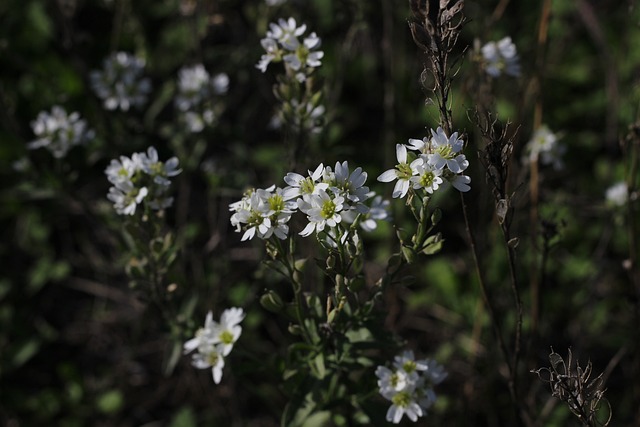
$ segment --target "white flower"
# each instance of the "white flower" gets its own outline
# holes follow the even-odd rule
[[[306,25],[302,25],[298,27],[294,17],[287,20],[279,19],[277,23],[270,23],[270,29],[266,32],[266,37],[261,40],[261,45],[265,49],[266,53],[262,55],[256,67],[264,73],[271,62],[279,62],[283,61],[287,70],[292,71],[299,82],[304,82],[313,70],[321,65],[321,60],[325,54],[321,51],[317,50],[321,44],[321,40],[316,33],[312,33],[308,36],[304,38],[302,42],[298,39],[306,30]],[[315,105],[310,107],[313,109],[317,107]]]
[[[386,367],[382,366],[378,366],[375,373],[378,378],[378,384],[381,394],[386,395],[392,395],[398,392],[411,388],[416,379],[411,377],[406,371],[401,370],[395,370],[393,371]]]
[[[421,407],[418,403],[415,395],[408,391],[402,391],[391,396],[392,405],[388,410],[386,416],[386,420],[395,424],[399,423],[404,415],[406,414],[411,421],[416,422],[418,418],[424,415],[424,413]]]
[[[154,182],[165,187],[170,185],[170,181],[168,178],[178,175],[181,171],[178,167],[179,160],[174,156],[165,162],[159,161],[157,150],[152,146],[148,148],[146,153],[139,153],[142,169],[153,178]]]
[[[397,179],[392,195],[393,198],[401,198],[405,196],[409,190],[411,177],[417,173],[416,167],[425,161],[419,157],[409,164],[407,162],[407,149],[405,145],[401,144],[396,144],[396,155],[398,163],[395,167],[384,172],[377,178],[378,181],[383,182],[390,182]]]
[[[445,178],[454,188],[461,192],[468,192],[470,189],[469,183],[471,182],[471,177],[464,175],[444,174]]]
[[[421,369],[425,372],[423,376],[427,377],[432,385],[436,385],[441,383],[449,374],[443,369],[445,368],[433,359],[427,359],[421,362],[426,363],[427,366],[426,369]]]
[[[197,352],[192,355],[192,366],[199,369],[206,369],[211,368],[212,372],[212,376],[215,384],[220,384],[225,363],[222,346],[210,343],[204,343],[198,347]]]
[[[274,185],[264,190],[260,189],[256,191],[261,199],[264,200],[269,209],[264,215],[268,217],[271,223],[270,228],[265,234],[263,238],[267,238],[273,234],[277,237],[282,240],[286,239],[289,229],[287,224],[292,215],[297,209],[297,203],[290,200],[296,196],[295,193],[287,189],[276,188]]]
[[[134,159],[124,156],[120,156],[120,159],[111,160],[110,165],[106,168],[105,173],[108,179],[112,184],[116,185],[123,182],[130,182],[135,173],[143,167],[139,161],[136,161],[140,158],[136,156]]]
[[[529,162],[537,161],[545,165],[552,165],[556,169],[560,169],[563,167],[562,156],[566,150],[566,147],[559,143],[559,139],[557,135],[552,132],[546,125],[541,125],[534,133],[531,140],[527,143],[526,150]]]
[[[497,42],[490,42],[486,44],[480,49],[484,60],[485,71],[492,77],[498,77],[503,73],[515,77],[520,76],[520,65],[515,46],[510,37],[505,37]]]
[[[285,183],[290,187],[285,187],[285,191],[289,192],[295,196],[299,196],[316,194],[321,190],[327,190],[329,186],[329,183],[319,182],[323,176],[324,166],[322,162],[312,173],[309,169],[307,177],[294,172],[289,172],[284,178]]]
[[[364,185],[367,178],[367,174],[361,167],[357,167],[353,172],[349,171],[348,161],[341,162],[336,162],[335,167],[335,171],[332,183],[332,191],[341,195],[357,209],[360,213],[366,213],[367,209],[362,203],[367,199],[370,192],[368,187]]]
[[[210,90],[210,76],[202,64],[198,64],[191,67],[184,67],[179,70],[178,75],[178,95],[176,96],[175,103],[179,110],[183,111],[187,111],[201,103],[203,99],[209,96]]]
[[[276,40],[268,37],[261,40],[261,44],[267,53],[262,55],[260,60],[256,67],[264,73],[270,63],[280,57],[281,54]]]
[[[287,20],[279,19],[277,24],[273,23],[269,23],[270,30],[266,33],[267,38],[271,38],[276,40],[286,49],[292,51],[296,50],[299,45],[297,37],[303,34],[306,30],[306,26],[304,23],[298,28],[296,21],[292,16]]]
[[[386,418],[388,422],[399,423],[404,415],[414,422],[420,417],[424,416],[435,401],[436,397],[433,386],[441,382],[447,375],[442,367],[430,359],[416,360],[412,351],[406,351],[394,358],[393,370],[379,365],[375,372],[378,379],[378,385],[380,394],[392,403],[387,412]]]
[[[212,85],[214,94],[219,95],[224,94],[228,92],[229,84],[230,81],[228,75],[225,73],[220,73],[215,75],[213,79]]]
[[[270,210],[268,204],[260,196],[256,191],[252,191],[239,202],[234,203],[230,205],[230,210],[235,211],[230,220],[232,225],[236,227],[236,233],[244,229],[245,231],[240,241],[250,240],[256,235],[261,238],[269,238],[272,232],[271,222],[268,216]]]
[[[205,321],[205,325],[196,332],[195,337],[185,342],[183,346],[185,354],[197,350],[192,357],[192,365],[199,369],[204,369],[211,368],[214,381],[217,385],[220,382],[225,362],[224,357],[228,356],[241,334],[242,330],[240,323],[244,319],[245,314],[242,308],[231,308],[223,311],[220,322],[213,321],[212,311],[208,311]]]
[[[124,181],[110,188],[107,198],[113,202],[117,213],[123,215],[134,215],[137,207],[148,194],[148,190],[146,187],[136,188],[130,181]]]
[[[242,308],[231,308],[224,311],[223,312],[219,323],[214,323],[212,327],[213,343],[221,345],[221,352],[223,356],[227,356],[231,351],[242,332],[242,328],[239,324],[244,319],[245,315]]]
[[[128,111],[132,106],[136,107],[140,107],[146,103],[148,94],[151,90],[151,84],[149,79],[141,77],[144,71],[145,63],[144,59],[136,57],[125,52],[117,52],[105,59],[103,65],[103,69],[92,71],[89,76],[92,88],[99,98],[103,100],[104,107],[109,110],[121,109],[123,111]]]
[[[608,204],[615,207],[621,207],[625,205],[628,201],[629,197],[628,192],[628,188],[626,182],[622,181],[613,185],[606,190],[605,198]]]
[[[65,109],[59,106],[53,106],[50,113],[46,111],[40,112],[35,120],[30,123],[34,133],[38,138],[27,145],[27,148],[34,149],[44,147],[50,151],[55,158],[60,158],[65,157],[67,153],[73,146],[81,144],[93,138],[95,134],[94,131],[89,129],[85,120],[80,119],[79,113],[73,112],[68,115]]]
[[[314,232],[322,232],[327,225],[332,228],[337,226],[342,220],[340,213],[343,209],[344,197],[340,196],[331,197],[326,191],[321,190],[316,194],[308,195],[305,199],[298,199],[298,206],[301,211],[307,214],[307,218],[309,223],[299,234],[305,238]]]
[[[446,167],[452,172],[457,174],[465,170],[469,164],[464,155],[460,153],[464,146],[464,142],[458,138],[458,133],[454,132],[451,137],[447,137],[445,131],[439,126],[436,131],[431,130],[432,137],[429,144],[429,148],[428,163],[439,169]]]
[[[426,162],[416,165],[416,175],[411,177],[410,179],[414,189],[420,189],[422,188],[426,191],[431,194],[435,192],[443,182],[443,180],[441,176],[443,171],[437,168],[433,165]]]
[[[114,202],[114,206],[118,214],[134,215],[137,206],[143,202],[153,210],[164,209],[172,205],[173,197],[167,197],[166,193],[171,183],[169,179],[182,171],[178,167],[178,160],[175,156],[165,162],[159,161],[157,150],[153,147],[149,147],[147,152],[134,153],[130,158],[125,156],[112,160],[105,170],[106,178],[114,185],[110,189],[107,197]]]
[[[296,203],[290,200],[297,195],[289,189],[276,188],[275,185],[268,188],[251,191],[240,200],[229,205],[231,211],[235,212],[230,219],[232,226],[236,227],[236,232],[245,231],[241,239],[243,241],[251,239],[256,236],[262,239],[267,239],[274,235],[280,239],[286,239],[289,229],[287,223],[297,207]]]
[[[183,345],[184,353],[186,354],[196,349],[204,344],[211,343],[213,340],[214,335],[215,337],[214,327],[216,323],[213,319],[213,315],[211,311],[209,311],[206,316],[205,321],[205,325],[197,330],[194,338],[190,339]]]

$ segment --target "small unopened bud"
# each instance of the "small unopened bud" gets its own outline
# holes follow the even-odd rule
[[[261,296],[260,300],[260,304],[267,310],[276,313],[280,312],[283,308],[284,304],[281,298],[277,293],[270,289],[268,292]]]

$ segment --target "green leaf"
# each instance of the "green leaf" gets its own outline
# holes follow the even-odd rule
[[[326,369],[324,360],[324,356],[321,352],[315,356],[315,358],[310,362],[310,366],[315,377],[319,379],[323,379],[326,375]]]
[[[330,422],[332,414],[330,411],[320,411],[314,413],[310,416],[303,422],[302,427],[317,427],[328,426],[332,424]]]

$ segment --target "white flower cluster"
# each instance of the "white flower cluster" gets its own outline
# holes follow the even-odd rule
[[[481,53],[484,60],[484,66],[486,73],[493,77],[499,77],[502,73],[515,77],[520,76],[520,66],[516,48],[510,37],[505,37],[496,42],[489,42],[481,47]]]
[[[453,187],[462,192],[470,191],[470,177],[463,175],[469,164],[464,154],[461,153],[465,143],[458,136],[456,131],[449,138],[442,128],[438,127],[436,131],[431,130],[431,137],[426,137],[421,140],[417,139],[409,139],[408,144],[396,144],[396,155],[398,163],[395,167],[384,172],[376,179],[381,182],[389,182],[397,180],[392,194],[392,198],[403,198],[411,188],[415,190],[421,189],[430,194],[438,190],[445,181],[449,182]],[[406,150],[415,151],[419,154],[410,153]]]
[[[387,411],[386,418],[387,422],[399,423],[404,415],[414,422],[420,417],[425,416],[427,411],[436,402],[436,396],[432,386],[439,384],[446,378],[447,374],[442,366],[430,359],[416,360],[412,351],[406,351],[395,357],[392,370],[384,366],[378,366],[375,373],[378,378],[379,392],[383,397],[392,402],[392,406]]]
[[[308,171],[308,177],[291,171],[284,177],[287,187],[277,189],[275,185],[266,189],[250,190],[241,200],[230,205],[230,211],[234,212],[230,220],[237,232],[244,231],[241,241],[251,239],[256,236],[265,240],[274,235],[280,239],[285,239],[289,232],[288,221],[297,210],[306,215],[308,223],[299,234],[305,237],[315,232],[330,231],[336,228],[340,223],[352,224],[357,220],[364,231],[370,231],[376,228],[376,221],[389,219],[389,215],[386,209],[390,205],[364,186],[368,175],[359,167],[351,172],[347,161],[335,163],[335,170],[328,166],[321,164],[313,171]],[[372,201],[371,207],[365,205],[364,201]]]
[[[79,145],[91,139],[95,136],[95,132],[88,128],[86,121],[81,119],[78,112],[73,112],[69,115],[64,108],[59,106],[53,106],[50,113],[46,111],[40,112],[35,120],[30,123],[34,133],[38,138],[27,145],[27,148],[34,149],[44,147],[50,151],[55,158],[60,158],[65,157],[69,149],[76,145]]]
[[[271,62],[284,62],[286,68],[294,72],[297,79],[301,82],[305,81],[315,68],[321,65],[321,59],[324,55],[324,52],[317,50],[321,44],[321,40],[314,31],[301,41],[297,38],[303,35],[306,30],[306,25],[304,24],[298,27],[295,19],[291,17],[287,20],[279,19],[277,23],[270,23],[270,30],[267,31],[266,37],[261,40],[261,44],[266,52],[261,58],[256,67],[264,73]]]
[[[124,52],[116,52],[107,57],[104,61],[102,70],[95,70],[90,73],[90,81],[93,89],[99,98],[103,100],[104,107],[108,110],[120,109],[127,112],[132,106],[140,107],[146,103],[148,94],[151,90],[151,83],[149,79],[142,77],[145,66],[145,60]]]
[[[244,318],[245,314],[242,308],[231,308],[223,311],[219,323],[213,320],[211,311],[208,312],[205,321],[205,325],[196,332],[195,337],[185,342],[183,346],[185,355],[197,349],[197,352],[192,355],[192,365],[199,369],[206,369],[211,368],[213,379],[216,384],[220,383],[225,362],[225,357],[229,355],[242,332],[241,322]]]
[[[121,215],[134,215],[137,207],[144,202],[148,207],[154,210],[160,210],[172,206],[173,198],[166,195],[171,183],[170,178],[177,175],[182,171],[178,168],[178,160],[175,156],[165,162],[159,161],[157,150],[153,147],[149,147],[146,152],[134,153],[131,157],[123,156],[112,161],[105,171],[108,179],[113,185],[109,190],[107,198],[113,202],[117,213]]]
[[[546,125],[541,125],[534,133],[531,140],[528,143],[526,147],[529,162],[538,161],[544,165],[552,165],[556,169],[561,169],[563,166],[562,157],[566,150],[565,146],[559,143],[559,137],[551,131]]]
[[[181,115],[181,120],[185,123],[188,130],[193,133],[201,132],[205,127],[213,124],[215,117],[212,103],[213,97],[227,92],[229,84],[229,77],[223,73],[218,74],[212,78],[201,63],[190,67],[183,67],[178,74],[178,93],[175,99],[175,105]]]

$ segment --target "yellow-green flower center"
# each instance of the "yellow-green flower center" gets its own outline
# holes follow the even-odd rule
[[[408,180],[413,174],[413,172],[409,164],[405,163],[401,163],[395,166],[397,171],[396,174],[398,178],[399,179],[403,179]]]
[[[437,148],[436,152],[443,158],[446,159],[453,159],[455,155],[453,151],[452,147],[450,144],[446,144]]]
[[[404,391],[396,394],[392,397],[392,403],[396,406],[404,408],[408,407],[412,400],[411,397],[408,392]]]
[[[430,187],[433,183],[435,176],[431,171],[423,173],[420,177],[420,185],[425,188]]]
[[[271,209],[272,210],[276,212],[280,212],[284,209],[285,205],[282,196],[278,194],[273,194],[269,199],[269,205]]]
[[[230,331],[226,330],[219,335],[219,337],[222,343],[227,345],[235,343],[234,342],[234,338],[233,334]]]
[[[220,357],[218,353],[215,351],[213,351],[208,354],[207,355],[207,362],[210,364],[208,365],[215,366],[218,362]]]
[[[333,217],[335,215],[336,211],[336,207],[335,203],[331,200],[328,200],[323,202],[321,210],[321,215],[324,219],[328,219]]]
[[[315,185],[311,177],[308,177],[301,181],[300,186],[300,192],[303,194],[312,194],[314,190],[315,186]]]

